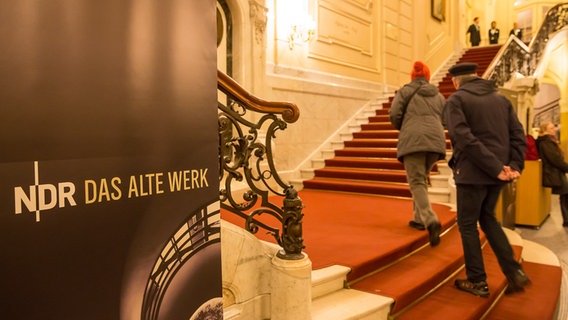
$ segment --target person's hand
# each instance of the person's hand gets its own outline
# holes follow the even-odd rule
[[[510,181],[508,172],[507,173],[505,169],[504,169],[498,174],[497,178],[500,180],[505,181]]]
[[[518,179],[520,176],[521,175],[519,171],[513,170],[511,170],[509,174],[509,176],[511,180]]]
[[[516,170],[511,169],[511,167],[509,166],[504,166],[502,170],[498,175],[497,177],[499,180],[506,181],[510,181],[516,179],[520,177],[520,172]]]

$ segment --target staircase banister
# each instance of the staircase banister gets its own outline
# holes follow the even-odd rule
[[[226,74],[218,70],[218,91],[226,95],[227,97],[218,96],[219,163],[220,201],[221,208],[230,212],[243,219],[245,229],[254,234],[262,229],[272,236],[283,249],[278,252],[277,257],[287,260],[299,260],[305,257],[301,250],[305,248],[302,233],[303,203],[293,186],[284,182],[276,169],[272,147],[277,132],[286,129],[287,124],[297,121],[299,117],[299,109],[295,104],[286,102],[270,102],[254,96]],[[272,202],[282,196],[283,205],[279,206]],[[259,118],[255,116],[247,117],[248,112],[262,114]],[[281,225],[275,227],[273,218]],[[246,183],[246,187],[241,189],[242,183]]]
[[[530,42],[528,48],[529,46],[530,50],[535,50],[534,46],[538,43],[539,39],[546,37],[548,38],[548,34],[553,33],[547,30],[547,25],[543,22],[537,31],[536,36],[533,37]],[[560,3],[548,10],[546,16],[544,20],[545,21],[550,18],[557,14],[558,10],[559,10],[563,7],[568,7],[568,2],[564,2],[566,3]],[[553,30],[556,31],[558,30]]]
[[[513,42],[526,52],[529,53],[529,47],[514,35],[510,35],[506,42],[504,44],[499,50],[481,77],[487,80],[495,70],[495,68],[500,62],[504,54],[509,48]]]
[[[519,39],[511,35],[507,41],[502,47],[482,76],[483,78],[494,80],[497,86],[502,86],[511,79],[513,73],[517,72],[525,76],[533,76],[538,68],[541,61],[541,57],[550,37],[560,30],[568,26],[568,2],[564,2],[556,5],[548,11],[544,20],[538,30],[536,34],[532,39],[528,46]]]
[[[218,89],[227,94],[232,96],[250,110],[261,113],[266,113],[281,114],[284,120],[288,123],[295,123],[299,118],[300,113],[297,105],[289,102],[276,102],[264,100],[253,95],[246,90],[234,80],[218,69]]]

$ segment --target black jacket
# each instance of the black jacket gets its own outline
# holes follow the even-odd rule
[[[500,34],[500,30],[497,28],[493,29],[493,28],[488,31],[489,43],[492,44],[498,44],[498,42]]]
[[[522,29],[511,29],[510,33],[508,34],[511,35],[515,35],[518,39],[522,40],[523,36],[523,34]]]
[[[541,158],[543,167],[542,184],[546,187],[561,187],[563,182],[563,175],[568,172],[568,163],[565,162],[561,150],[556,142],[548,135],[538,137],[536,144],[539,151],[539,157]]]
[[[478,46],[481,40],[480,30],[477,28],[479,27],[474,24],[471,24],[466,32],[470,34],[470,41],[472,45],[473,46]]]
[[[506,164],[513,169],[521,172],[524,167],[524,158],[526,146],[524,131],[510,102],[504,96],[497,93],[494,82],[477,77],[473,77],[468,81],[462,84],[458,90],[448,98],[444,111],[448,132],[452,143],[453,153],[450,165],[453,169],[455,182],[459,184],[466,184],[487,185],[504,183],[496,177]]]

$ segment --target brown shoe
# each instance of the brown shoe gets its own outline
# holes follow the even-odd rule
[[[524,291],[524,287],[529,285],[532,283],[531,281],[522,269],[520,269],[511,275],[506,275],[508,286],[505,292],[505,294],[510,294],[512,293]]]
[[[440,238],[441,224],[438,222],[434,222],[428,226],[429,238],[430,246],[433,247],[437,246],[440,242]]]
[[[413,220],[410,220],[408,224],[411,227],[421,231],[426,229],[426,227],[422,224]]]
[[[483,297],[487,297],[490,295],[487,282],[485,281],[476,282],[472,282],[466,279],[459,279],[455,280],[454,285],[459,289],[478,296]]]

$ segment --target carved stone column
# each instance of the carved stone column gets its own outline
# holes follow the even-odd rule
[[[251,42],[252,54],[250,63],[251,71],[252,86],[251,91],[258,96],[265,96],[264,81],[266,77],[266,59],[265,55],[266,47],[266,34],[267,18],[268,9],[265,5],[265,0],[249,0],[249,11],[251,30]]]
[[[517,113],[519,120],[523,126],[525,134],[531,134],[532,132],[534,112],[534,103],[536,94],[538,91],[538,81],[533,77],[528,77],[524,78],[520,78],[514,79],[504,87],[499,88],[499,92],[507,97],[511,102]]]

